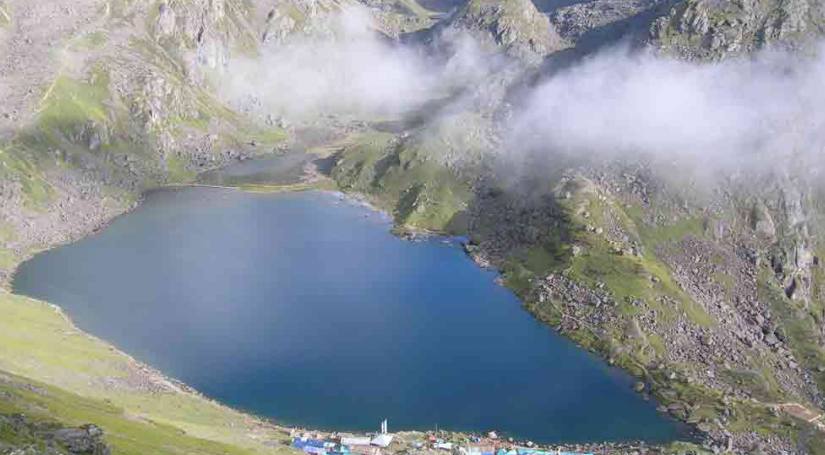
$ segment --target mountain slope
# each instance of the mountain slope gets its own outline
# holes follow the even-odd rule
[[[471,0],[455,12],[452,18],[448,20],[448,27],[469,30],[484,44],[504,49],[507,53],[532,64],[537,64],[547,55],[566,46],[546,16],[540,13],[533,3],[527,0]]]
[[[433,136],[434,127],[425,125],[399,139],[385,138],[380,146],[369,134],[344,150],[331,174],[343,188],[370,194],[377,204],[392,211],[403,226],[468,234],[468,250],[479,263],[503,270],[506,284],[518,293],[531,313],[572,339],[640,377],[639,390],[657,397],[666,412],[697,426],[708,448],[744,453],[823,453],[824,427],[806,422],[825,408],[825,338],[821,267],[822,191],[791,158],[757,179],[701,176],[700,168],[668,168],[671,164],[656,161],[620,162],[536,156],[503,168],[497,157],[504,133],[494,121],[480,128],[468,121],[459,137],[490,137],[479,146],[460,145],[473,159],[445,159],[445,153],[422,154],[413,137]],[[798,48],[821,37],[819,5],[800,2],[683,2],[674,6],[649,4],[627,9],[628,19],[643,15],[620,35],[643,38],[641,44],[687,59],[711,60],[735,57],[774,44]],[[593,45],[583,40],[587,33],[570,33],[578,59],[610,41]],[[505,97],[489,118],[506,117],[509,107]],[[458,114],[468,119],[479,110]],[[653,37],[645,38],[644,28],[649,26]]]
[[[81,332],[56,308],[44,303],[0,292],[0,352],[0,416],[22,414],[34,422],[58,420],[63,425],[79,426],[92,422],[103,429],[106,443],[117,453],[272,453],[289,436],[280,429],[212,402],[142,365],[103,342]],[[0,436],[0,450],[7,439]]]
[[[705,179],[655,160],[631,162],[526,156],[524,162],[507,162],[503,127],[518,96],[568,55],[573,62],[625,38],[686,59],[705,61],[739,56],[771,44],[799,46],[822,34],[821,4],[801,1],[600,1],[564,6],[550,12],[552,22],[529,1],[472,0],[432,29],[467,31],[487,45],[488,55],[506,54],[489,77],[462,92],[459,102],[390,129],[365,124],[325,125],[348,132],[348,139],[336,145],[330,175],[342,190],[365,194],[393,215],[400,228],[468,234],[467,251],[480,263],[498,268],[531,313],[560,332],[639,377],[638,391],[656,397],[665,411],[695,426],[708,450],[753,453],[825,453],[822,430],[808,419],[825,408],[825,314],[822,231],[825,209],[820,187],[782,168],[755,179]],[[222,0],[119,1],[0,1],[1,91],[6,103],[0,123],[0,274],[5,282],[19,262],[35,252],[86,235],[137,203],[143,189],[191,181],[198,172],[285,146],[289,132],[246,117],[215,95],[218,76],[233,55],[255,56],[263,46],[279,46],[299,37],[329,33],[325,17],[341,6],[338,2]],[[95,423],[104,429],[106,443],[124,453],[262,453],[281,448],[282,431],[207,401],[80,332],[48,305],[0,293],[0,422],[21,411],[36,423],[20,425],[18,444],[28,444],[38,421],[50,429]],[[385,35],[398,36],[430,26],[435,17],[411,3],[377,3],[371,6]]]
[[[707,0],[690,0],[680,2],[665,16],[658,19],[651,27],[652,41],[662,49],[689,59],[719,59],[727,56],[744,54],[766,46],[792,47],[809,44],[825,30],[825,11],[821,2],[810,2],[802,0],[748,0],[737,2],[723,2]]]

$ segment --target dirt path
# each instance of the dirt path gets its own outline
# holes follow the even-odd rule
[[[815,426],[819,430],[825,434],[825,414],[818,410],[812,410],[798,403],[779,403],[774,405],[776,407],[791,416],[797,418]]]

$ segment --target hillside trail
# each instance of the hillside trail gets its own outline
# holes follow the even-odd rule
[[[783,411],[787,414],[798,419],[805,421],[815,427],[821,432],[825,433],[825,415],[817,409],[813,410],[799,403],[789,402],[781,403],[770,404],[768,405],[779,409]]]
[[[63,53],[69,39],[90,29],[104,19],[108,4],[107,0],[0,0],[0,98],[3,102],[0,106],[0,142],[11,139],[16,131],[32,122],[42,97],[58,74],[65,59]]]

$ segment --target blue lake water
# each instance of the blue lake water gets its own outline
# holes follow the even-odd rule
[[[531,317],[512,293],[494,283],[495,274],[478,268],[457,245],[434,239],[411,243],[390,234],[391,223],[381,215],[328,193],[254,194],[206,187],[149,193],[145,203],[98,234],[78,242],[40,254],[20,267],[13,284],[15,291],[60,305],[83,328],[223,403],[289,424],[337,430],[373,430],[386,417],[392,430],[441,428],[472,431],[493,429],[543,442],[617,440],[667,441],[680,435],[680,427],[631,390],[632,379],[577,347]]]

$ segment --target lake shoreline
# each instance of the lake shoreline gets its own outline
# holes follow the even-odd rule
[[[84,236],[44,249],[38,253],[72,243],[98,234],[104,230],[120,217],[129,214],[142,205],[148,195],[155,192],[179,188],[205,186],[233,191],[246,191],[242,188],[227,186],[207,185],[194,183],[192,184],[179,184],[165,185],[144,191],[127,209],[113,217],[99,224]],[[553,445],[559,450],[593,450],[602,453],[623,453],[627,450],[655,450],[647,453],[657,453],[654,445],[643,443],[621,443],[596,442],[588,444],[566,445]],[[191,394],[223,407],[232,408],[206,396],[184,383],[146,365],[125,354],[137,364],[156,375],[157,379],[173,384],[179,389],[181,393]],[[392,217],[371,203],[367,197],[362,195],[314,187],[308,187],[296,191],[316,190],[328,192],[337,197],[347,198],[347,200],[381,214],[392,222]],[[251,418],[258,419],[282,431],[295,432],[295,428],[278,424],[275,420],[249,414]],[[420,234],[427,237],[444,235],[443,233],[423,231],[414,231],[410,234],[413,239]],[[455,438],[466,438],[471,436],[467,433],[455,432],[444,432]],[[48,303],[55,308],[71,323],[71,319],[60,306]],[[470,252],[464,251],[478,266],[483,267]],[[411,238],[403,234],[409,231],[393,231],[401,237]],[[12,282],[14,274],[11,274],[5,286]],[[93,338],[98,338],[93,335],[86,334]]]

